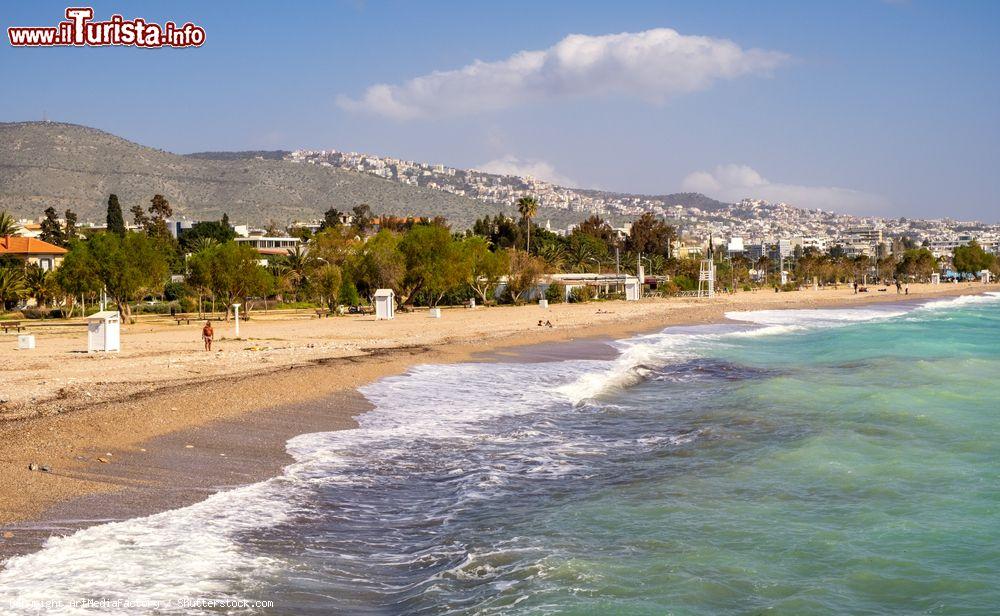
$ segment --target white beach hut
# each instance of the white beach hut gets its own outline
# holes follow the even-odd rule
[[[376,320],[386,320],[394,318],[394,291],[391,289],[379,289],[375,292],[374,297]]]
[[[636,277],[626,277],[624,284],[625,297],[626,301],[638,301],[641,296],[641,287],[640,278]]]
[[[88,353],[100,351],[108,352],[115,351],[120,351],[120,315],[118,311],[101,311],[87,317],[88,329]]]

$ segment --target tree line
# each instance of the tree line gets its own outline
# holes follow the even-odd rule
[[[651,212],[636,218],[626,235],[598,215],[590,215],[566,234],[558,234],[536,224],[538,202],[525,196],[517,203],[518,219],[501,214],[481,218],[466,232],[452,232],[444,219],[375,217],[367,204],[356,206],[350,213],[327,209],[318,231],[293,230],[303,243],[281,255],[263,257],[251,247],[238,241],[226,215],[215,221],[201,221],[173,236],[167,224],[174,212],[167,198],[155,194],[146,206],[135,204],[129,210],[133,224],[127,225],[119,198],[112,193],[107,202],[105,231],[80,230],[73,212],[67,210],[61,223],[54,208],[46,208],[42,222],[42,240],[68,248],[61,266],[50,273],[9,260],[0,264],[0,299],[6,309],[30,296],[41,306],[57,306],[65,317],[84,310],[102,294],[129,320],[137,303],[146,298],[165,300],[180,312],[226,311],[239,302],[249,310],[272,305],[319,305],[334,310],[369,302],[378,288],[393,288],[400,307],[455,304],[474,299],[482,304],[524,302],[546,272],[638,273],[639,265],[667,293],[697,288],[699,261],[672,254],[679,230]],[[912,246],[878,258],[846,257],[838,246],[825,252],[797,247],[791,258],[776,264],[766,255],[755,260],[714,250],[710,243],[707,257],[716,260],[718,286],[733,289],[775,284],[782,267],[788,267],[797,283],[845,283],[871,272],[879,278],[926,280],[940,265],[928,249]],[[954,265],[961,273],[996,268],[996,258],[974,242],[955,250]],[[0,235],[13,234],[13,219],[0,212]],[[554,285],[547,296],[554,302],[563,297]]]

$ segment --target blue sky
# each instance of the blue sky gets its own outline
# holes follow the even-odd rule
[[[584,186],[660,195],[688,188],[728,200],[754,196],[858,213],[1000,220],[1000,110],[1000,3],[859,0],[852,2],[298,2],[94,2],[98,20],[117,12],[151,21],[192,21],[206,28],[207,43],[198,49],[67,48],[35,49],[0,45],[0,70],[6,91],[0,98],[0,121],[50,119],[94,126],[146,145],[181,153],[203,150],[329,148],[363,151],[458,166],[531,171]],[[0,26],[52,25],[61,19],[66,3],[32,2],[0,7]]]

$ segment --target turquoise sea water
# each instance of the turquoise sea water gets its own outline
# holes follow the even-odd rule
[[[621,353],[616,359],[425,366],[363,389],[377,409],[361,418],[359,430],[303,435],[288,444],[298,461],[280,478],[210,498],[199,505],[146,518],[92,528],[50,543],[42,552],[12,561],[0,575],[0,600],[69,597],[167,599],[190,595],[271,600],[275,605],[250,614],[997,614],[1000,610],[1000,302],[996,295],[848,310],[765,311],[730,315],[742,324],[675,329],[616,343]],[[199,613],[198,609],[163,609],[163,613]]]

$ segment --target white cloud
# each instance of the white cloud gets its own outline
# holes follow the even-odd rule
[[[671,29],[659,28],[636,33],[624,33],[595,36],[575,34],[566,37],[548,49],[519,52],[504,60],[492,62],[476,61],[460,69],[432,72],[397,85],[377,84],[369,87],[359,99],[340,96],[337,103],[346,110],[368,112],[397,119],[405,119],[463,114],[508,108],[530,102],[566,98],[624,95],[659,105],[671,96],[705,89],[717,81],[752,74],[765,74],[788,61],[789,56],[780,52],[757,49],[744,49],[728,39],[683,35]]]
[[[573,180],[556,172],[552,165],[544,161],[520,159],[511,155],[507,155],[501,158],[493,160],[478,166],[477,170],[500,175],[507,175],[523,177],[530,176],[534,178],[550,182],[561,186],[572,187],[576,185]]]
[[[699,192],[726,202],[737,202],[747,197],[762,199],[773,202],[784,202],[797,207],[831,210],[849,213],[874,213],[887,207],[890,203],[882,196],[841,187],[807,186],[771,182],[748,165],[728,164],[717,166],[713,171],[697,171],[688,175],[682,182],[682,189],[691,192]]]

